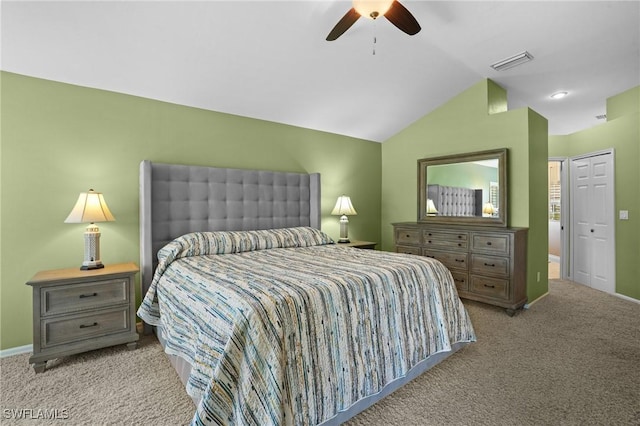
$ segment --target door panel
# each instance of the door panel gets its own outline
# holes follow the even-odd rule
[[[612,153],[606,153],[587,158],[573,159],[571,165],[573,198],[572,203],[573,225],[573,280],[603,291],[615,293],[615,286],[614,203],[613,157]]]

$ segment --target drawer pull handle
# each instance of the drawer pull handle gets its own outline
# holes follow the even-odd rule
[[[492,288],[495,288],[495,285],[492,285],[484,284],[484,287],[490,288],[494,289]]]
[[[435,259],[435,256],[431,255],[426,255],[426,257]]]
[[[82,329],[85,328],[89,328],[98,326],[98,324],[99,323],[95,322],[89,325],[87,325],[83,324],[78,327]]]
[[[458,238],[461,239],[462,239],[462,235],[458,235]]]
[[[98,296],[98,293],[95,293],[95,292],[91,294],[83,294],[79,295],[79,298],[85,298],[94,297]]]
[[[459,282],[463,283],[466,281],[463,279],[455,279],[453,280]]]
[[[458,243],[458,246],[460,247],[463,245],[460,243]]]
[[[497,266],[494,264],[492,264],[484,263],[484,266],[493,267]]]
[[[407,233],[406,238],[410,238],[410,235],[408,234]]]
[[[433,242],[430,240],[426,241],[430,244]]]
[[[492,244],[490,241],[486,243],[488,246],[491,246]]]
[[[455,259],[455,261],[460,263],[464,263],[464,259]]]

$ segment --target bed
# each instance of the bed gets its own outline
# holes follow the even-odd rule
[[[459,300],[449,271],[440,263],[430,258],[344,247],[320,230],[320,175],[164,164],[142,161],[140,169],[141,264],[143,301],[137,314],[145,321],[145,331],[153,328],[196,406],[192,424],[319,425],[341,424],[476,339],[466,310]]]
[[[427,187],[427,198],[432,200],[439,216],[482,216],[482,189],[476,189],[435,184],[429,184]]]

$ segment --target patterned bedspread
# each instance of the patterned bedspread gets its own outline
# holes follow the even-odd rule
[[[285,425],[315,425],[332,417],[364,397],[377,393],[388,383],[404,375],[419,362],[433,354],[450,350],[453,343],[475,341],[475,334],[466,311],[459,299],[449,271],[439,262],[425,257],[341,247],[320,231],[310,228],[291,228],[282,230],[192,233],[176,239],[158,253],[159,263],[152,284],[138,312],[139,316],[151,325],[161,325],[166,335],[167,352],[187,359],[193,367],[186,391],[200,401],[191,424]]]

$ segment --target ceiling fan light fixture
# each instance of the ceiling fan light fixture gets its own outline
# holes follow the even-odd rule
[[[353,8],[363,17],[371,19],[375,19],[380,16],[383,16],[387,13],[394,1],[395,0],[353,0]]]
[[[550,96],[552,99],[560,99],[566,97],[568,94],[569,93],[565,91],[561,91],[555,93]]]
[[[522,64],[533,60],[533,56],[527,51],[522,52],[510,57],[497,62],[491,65],[491,69],[492,68],[497,71],[502,71]]]

